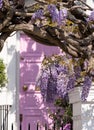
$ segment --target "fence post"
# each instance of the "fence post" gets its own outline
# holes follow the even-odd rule
[[[54,130],[55,130],[56,124],[54,122],[53,129]]]
[[[11,129],[12,130],[13,130],[13,124],[12,122]]]
[[[37,130],[38,130],[38,121],[37,123]]]
[[[28,125],[28,130],[30,130],[30,122]]]
[[[20,130],[22,130],[22,126],[20,122]]]
[[[45,130],[47,130],[47,124],[45,122]]]
[[[63,130],[63,122],[61,125],[61,129],[59,130]]]

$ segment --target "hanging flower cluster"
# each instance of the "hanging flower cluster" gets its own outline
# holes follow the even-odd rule
[[[60,25],[64,24],[67,16],[67,12],[66,8],[58,10],[58,9],[54,4],[50,4],[49,6],[48,4],[48,9],[50,14],[52,18],[53,23],[54,22],[55,22],[59,23],[57,24]]]
[[[48,21],[47,19],[48,22],[50,17],[51,19],[50,23],[52,20],[52,24],[55,23],[60,26],[63,25],[65,25],[67,16],[67,9],[65,8],[58,9],[55,4],[51,4],[47,5],[46,13],[49,13],[47,14],[49,18],[48,17]],[[45,19],[45,11],[42,9],[37,10],[32,16],[32,19],[35,20],[40,19],[40,20],[44,17]]]
[[[79,32],[79,30],[77,26],[78,26],[77,24],[72,22],[71,20],[67,19],[67,18],[69,14],[68,9],[64,7],[59,6],[58,8],[57,5],[52,3],[49,4],[48,3],[46,7],[45,5],[45,9],[41,8],[40,8],[36,11],[34,12],[31,19],[34,20],[35,24],[37,20],[42,21],[40,20],[46,21],[46,23],[45,21],[46,25],[53,26],[59,26],[57,27],[62,28],[63,26],[64,30],[65,30],[70,33],[70,32],[75,33]],[[94,9],[90,14],[86,16],[85,21],[86,21],[92,26],[93,23],[91,22],[94,22]],[[42,22],[41,25],[42,27],[44,24],[44,22]],[[79,5],[79,1],[78,3],[75,4]]]
[[[54,56],[44,58],[43,62],[42,63],[41,71],[36,83],[36,87],[40,87],[41,91],[42,94],[44,99],[48,102],[55,100],[56,96],[64,98],[67,96],[69,91],[70,91],[75,87],[79,85],[83,86],[82,87],[82,92],[81,97],[84,102],[88,96],[90,87],[91,87],[92,80],[92,76],[88,74],[87,61],[82,62],[84,61],[81,59],[74,59],[68,56],[64,55],[52,55]]]

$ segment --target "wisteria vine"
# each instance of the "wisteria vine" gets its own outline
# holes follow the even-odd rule
[[[67,20],[68,13],[68,9],[66,8],[56,8],[58,7],[54,4],[48,4],[47,7],[48,12],[50,15],[52,21],[53,26],[54,24],[53,23],[57,23],[58,28],[59,27],[62,27],[63,25],[63,27],[69,23],[70,21]],[[41,9],[37,10],[32,16],[32,19],[35,20],[40,19],[40,20],[44,17],[45,20],[45,14],[43,9]],[[89,22],[87,23],[90,23],[90,25],[92,21],[93,23],[94,19],[94,10],[92,10],[90,14],[87,16],[85,20]]]
[[[36,86],[36,87],[40,87],[40,89],[44,99],[45,100],[48,102],[54,101],[55,100],[57,96],[61,98],[63,98],[67,97],[69,91],[73,90],[73,88],[79,86],[79,85],[82,86],[82,92],[81,97],[82,101],[85,101],[87,99],[92,82],[92,76],[89,76],[88,72],[88,68],[86,67],[87,61],[83,61],[80,59],[72,59],[68,57],[65,56],[67,55],[52,55],[54,56],[44,58],[44,60],[43,60],[40,74],[37,79]]]

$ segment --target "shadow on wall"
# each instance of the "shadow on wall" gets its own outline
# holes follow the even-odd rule
[[[82,128],[85,130],[94,130],[94,101],[92,102],[91,100],[91,103],[85,102],[87,103],[83,103],[82,110],[83,119],[82,120]]]
[[[3,91],[2,89],[1,94],[6,93],[4,97],[3,95],[1,98],[3,105],[7,105],[12,106],[8,111],[8,108],[5,112],[4,114],[4,108],[3,106],[2,118],[4,117],[5,119],[1,122],[6,122],[6,125],[8,125],[9,130],[11,126],[11,123],[15,123],[16,119],[16,104],[17,106],[16,101],[16,85],[17,87],[16,81],[17,83],[16,78],[16,73],[17,75],[16,70],[17,72],[16,67],[16,47],[15,49],[16,45],[16,35],[13,34],[10,38],[8,38],[4,45],[4,47],[2,51],[1,53],[0,51],[0,54],[4,60],[4,62],[6,66],[7,75],[8,79],[8,84],[6,85],[6,89]],[[7,119],[8,116],[8,121],[4,121]],[[8,114],[5,114],[6,113]]]
[[[44,55],[49,56],[53,54],[58,54],[60,53],[60,49],[56,47],[51,47],[42,45],[30,39],[30,38],[23,34],[21,34],[21,36],[20,41],[21,39],[20,46],[20,94],[19,98],[20,104],[20,115],[22,116],[21,119],[21,123],[24,130],[27,129],[28,125],[29,124],[30,124],[32,129],[35,130],[36,130],[37,121],[38,122],[39,122],[41,127],[43,127],[45,124],[46,123],[50,125],[52,124],[52,120],[49,117],[50,111],[50,107],[53,112],[55,108],[54,108],[53,104],[49,103],[48,104],[43,102],[43,97],[42,99],[41,93],[38,89],[37,91],[35,87],[36,78],[39,72],[41,65],[41,63],[44,57]]]
[[[9,40],[7,44],[7,56],[8,54],[7,59],[7,69],[8,79],[8,83],[7,88],[8,88],[7,92],[8,90],[7,97],[8,101],[7,102],[11,104],[11,107],[9,112],[8,121],[8,129],[11,129],[12,123],[14,124],[14,128],[16,127],[15,123],[17,120],[17,94],[16,96],[17,92],[16,94],[17,88],[17,65],[16,67],[17,63],[17,58],[16,60],[17,56],[16,47],[16,41],[17,43],[16,39],[16,35],[15,35],[11,38],[9,38]]]

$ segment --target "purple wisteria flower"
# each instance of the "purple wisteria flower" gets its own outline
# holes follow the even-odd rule
[[[67,74],[60,73],[57,80],[57,92],[59,95],[60,96],[63,98],[66,96],[67,92],[67,85],[69,80]]]
[[[90,21],[94,21],[94,10],[93,10],[90,15],[89,18]]]
[[[52,18],[53,23],[54,22],[57,22],[59,26],[60,25],[61,25],[65,23],[65,20],[67,16],[67,10],[65,9],[58,10],[58,8],[53,4],[49,5],[48,4],[48,9]]]
[[[71,124],[69,123],[67,124],[63,127],[63,130],[71,130]]]
[[[75,86],[76,79],[75,75],[71,75],[70,77],[69,75],[69,80],[67,86],[67,92],[68,92],[74,88]]]
[[[3,2],[4,1],[0,0],[0,10],[2,8]]]
[[[32,15],[32,19],[36,20],[37,19],[42,19],[44,14],[43,11],[43,9],[40,9],[38,10]]]
[[[48,5],[48,9],[51,15],[53,22],[57,22],[58,20],[59,11],[58,10],[56,6],[52,4],[50,5]]]
[[[45,100],[45,101],[49,102],[54,101],[54,100],[56,97],[57,96],[61,98],[65,98],[72,89],[73,91],[73,89],[78,82],[79,85],[81,78],[83,82],[84,79],[84,81],[82,86],[82,90],[81,97],[82,101],[85,101],[87,99],[91,85],[92,81],[92,77],[89,77],[91,76],[84,74],[86,75],[81,75],[81,72],[84,72],[82,71],[80,66],[71,66],[72,68],[70,69],[68,66],[69,62],[68,63],[65,57],[58,57],[61,58],[57,60],[55,59],[51,61],[50,62],[51,58],[49,61],[47,61],[48,66],[47,64],[44,68],[42,65],[41,73],[38,80],[37,79],[36,86],[40,86],[41,93],[43,97]],[[85,66],[85,68],[87,68],[87,64],[83,66]],[[72,71],[70,71],[71,69]],[[63,62],[60,62],[61,61]]]
[[[59,25],[64,24],[65,24],[65,22],[67,15],[67,11],[64,7],[64,9],[61,9],[59,12],[58,19],[58,23]]]
[[[82,101],[85,101],[87,99],[89,92],[92,82],[92,77],[86,76],[85,77],[84,82],[82,88],[82,92],[81,97]]]

